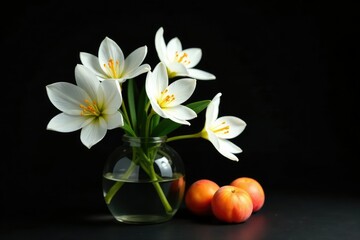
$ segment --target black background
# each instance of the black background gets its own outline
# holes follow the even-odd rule
[[[148,45],[148,54],[144,62],[150,64],[153,69],[158,62],[154,45],[155,33],[160,26],[164,27],[165,42],[179,36],[184,48],[197,47],[203,49],[203,57],[197,68],[213,73],[218,78],[214,81],[199,81],[193,99],[212,99],[218,91],[223,93],[220,105],[220,115],[231,115],[239,117],[247,123],[246,130],[232,141],[244,150],[238,156],[240,162],[234,162],[221,156],[207,140],[195,139],[170,143],[180,154],[185,162],[188,184],[198,179],[207,178],[223,185],[242,175],[255,178],[262,184],[266,193],[277,192],[294,193],[298,192],[319,193],[334,195],[359,195],[359,177],[357,163],[359,159],[359,77],[358,68],[359,42],[357,36],[359,32],[354,7],[343,2],[339,5],[327,3],[292,1],[286,4],[276,1],[229,4],[182,2],[172,5],[165,1],[133,2],[88,2],[80,4],[66,4],[61,1],[38,1],[31,4],[19,5],[10,2],[10,8],[2,8],[2,110],[2,154],[0,166],[2,216],[17,214],[35,216],[51,212],[106,211],[102,196],[101,183],[102,168],[107,155],[121,143],[121,129],[110,131],[102,141],[89,150],[80,141],[80,131],[64,134],[46,130],[46,125],[52,117],[59,113],[48,99],[45,89],[46,84],[62,81],[74,83],[74,67],[79,62],[79,52],[83,51],[96,55],[101,42],[106,35],[116,41],[126,56],[138,47]],[[178,133],[193,133],[201,130],[203,123],[203,114],[188,127],[183,127]]]

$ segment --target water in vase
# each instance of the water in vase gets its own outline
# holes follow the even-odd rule
[[[113,177],[112,174],[109,173],[104,175],[103,181],[104,197],[108,193],[113,186],[117,184],[119,188],[113,196],[111,200],[107,205],[111,213],[118,221],[128,223],[153,223],[166,221],[173,217],[173,216],[179,208],[183,198],[185,187],[185,183],[184,176],[178,176],[175,178],[167,179],[163,179],[160,181],[155,182],[145,181],[140,182],[128,181],[124,181]],[[166,203],[162,202],[159,193],[160,192],[155,189],[160,187],[162,191],[159,191],[164,194],[162,199],[166,199]]]

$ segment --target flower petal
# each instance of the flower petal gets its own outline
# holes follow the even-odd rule
[[[238,158],[232,153],[238,153],[242,152],[242,150],[231,142],[227,140],[217,138],[212,132],[209,132],[208,136],[209,138],[210,143],[211,142],[218,152],[227,158],[234,161],[238,161]]]
[[[238,161],[238,158],[232,153],[241,153],[242,151],[240,148],[228,140],[222,139],[218,139],[219,143],[220,146],[218,150],[221,154],[229,159],[234,161]]]
[[[92,100],[98,99],[97,98],[97,94],[100,83],[98,79],[94,74],[94,73],[84,66],[80,64],[77,64],[75,68],[75,77],[78,88],[79,87],[86,91],[89,95]]]
[[[175,106],[181,104],[190,98],[194,91],[196,87],[196,79],[184,78],[173,82],[173,83],[168,86],[168,95],[173,95],[176,97],[175,98],[172,102],[168,104],[168,108],[169,107]]]
[[[207,107],[206,111],[206,115],[205,128],[210,128],[211,126],[216,120],[218,116],[220,100],[222,93],[220,92],[215,95],[215,96],[212,100]]]
[[[180,76],[188,76],[189,74],[188,70],[183,64],[176,62],[172,62],[167,65],[167,69],[169,73],[169,78],[172,78]]]
[[[107,77],[103,71],[99,64],[99,59],[95,56],[91,54],[83,52],[81,52],[80,55],[80,59],[83,65],[88,68],[92,71],[102,80],[107,78]]]
[[[218,138],[212,131],[207,131],[208,135],[207,134],[208,139],[219,152],[219,150],[220,146]]]
[[[219,139],[220,148],[225,151],[227,151],[233,153],[241,153],[242,151],[243,150],[232,142],[228,140],[224,139]]]
[[[80,129],[83,125],[86,118],[79,115],[78,116],[65,114],[66,113],[60,113],[51,119],[48,124],[46,129],[64,133],[76,131]]]
[[[178,105],[178,106],[167,108],[162,109],[162,110],[165,114],[167,118],[169,118],[175,122],[182,124],[190,125],[190,123],[184,120],[189,120],[197,117],[197,114],[191,109],[187,107],[182,105]]]
[[[159,116],[164,118],[168,118],[168,117],[163,111],[163,110],[158,103],[156,99],[157,98],[149,98],[151,105],[153,109]]]
[[[122,103],[122,97],[120,87],[118,82],[113,80],[105,80],[100,85],[105,99],[102,101],[104,101],[103,105],[106,109],[103,109],[102,113],[107,114],[112,114],[118,111]]]
[[[170,61],[171,62],[176,60],[176,54],[182,52],[182,48],[181,41],[176,37],[170,40],[167,45],[167,53],[166,51],[167,56]]]
[[[91,147],[103,139],[106,134],[107,130],[107,126],[106,122],[103,118],[99,117],[99,118],[94,119],[91,123],[83,127],[81,131],[80,138],[82,142],[86,147],[90,149]]]
[[[80,106],[83,102],[84,99],[90,99],[89,95],[85,91],[79,87],[73,84],[66,82],[58,82],[46,86],[47,94],[51,102],[56,108],[65,113],[72,115],[80,115],[82,110]]]
[[[155,84],[154,73],[151,71],[149,71],[146,76],[145,85],[146,94],[151,102],[152,99],[156,101],[156,97],[158,92],[157,90],[157,86],[155,86]]]
[[[168,86],[168,77],[165,65],[161,62],[157,64],[152,73],[150,76],[150,79],[147,79],[148,83],[149,90],[151,91],[150,95],[157,96],[159,96],[163,90],[165,90]]]
[[[225,139],[229,139],[237,137],[238,135],[242,133],[246,126],[246,124],[244,121],[239,118],[232,116],[225,116],[218,118],[214,123],[214,125],[217,125],[225,122],[226,125],[229,126],[229,131],[225,133],[223,131],[219,131],[217,135],[219,137]]]
[[[126,73],[123,78],[118,79],[120,83],[124,82],[124,80],[133,78],[139,76],[139,75],[147,72],[151,70],[151,68],[149,64],[144,64],[138,67],[139,68],[134,69],[131,71]]]
[[[215,75],[212,74],[202,70],[191,68],[190,69],[188,68],[187,70],[189,74],[187,75],[190,77],[192,77],[199,80],[212,80],[216,79]]]
[[[155,67],[153,72],[151,71],[148,72],[146,77],[145,86],[146,93],[150,101],[152,107],[155,112],[160,116],[165,118],[166,116],[159,105],[157,100],[163,90],[166,89],[168,81],[165,65],[164,66],[161,62]]]
[[[147,46],[142,46],[144,47],[140,47],[135,50],[129,55],[126,57],[125,61],[125,65],[123,71],[123,75],[128,75],[129,72],[132,72],[138,68],[141,64],[145,58],[147,54]]]
[[[160,27],[156,33],[155,38],[155,46],[158,56],[160,60],[161,61],[167,64],[168,64],[169,61],[167,57],[166,48],[166,44],[163,35],[164,31],[162,27]]]
[[[239,161],[239,159],[233,154],[229,152],[225,151],[224,151],[220,149],[219,152],[221,154],[225,157],[231,160],[235,161]]]
[[[123,118],[120,112],[118,110],[116,113],[105,115],[103,115],[104,118],[107,122],[107,128],[110,130],[120,127],[122,127],[124,124]]]
[[[202,50],[199,48],[189,48],[182,51],[185,52],[190,60],[189,64],[186,65],[187,68],[192,68],[197,65],[200,61],[202,57]]]
[[[124,55],[121,49],[117,44],[117,43],[108,37],[104,37],[106,38],[102,41],[100,45],[98,54],[100,66],[106,74],[106,69],[103,64],[107,65],[109,60],[112,59],[115,61],[119,61],[120,67],[120,72],[123,72],[124,66]]]

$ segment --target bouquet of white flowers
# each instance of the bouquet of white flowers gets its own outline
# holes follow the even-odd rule
[[[142,64],[147,54],[147,46],[142,46],[135,50],[125,58],[123,52],[116,42],[107,37],[101,42],[97,56],[84,52],[80,53],[81,64],[77,64],[75,68],[75,75],[76,85],[66,82],[54,83],[46,86],[48,96],[52,104],[62,112],[52,118],[48,124],[46,129],[61,132],[73,132],[81,129],[80,140],[89,149],[105,137],[107,130],[122,128],[125,135],[133,137],[146,137],[167,136],[167,142],[190,138],[202,138],[210,141],[220,154],[231,160],[239,161],[235,154],[243,151],[228,139],[236,138],[244,129],[247,124],[238,117],[230,116],[218,117],[221,93],[217,93],[211,100],[198,101],[184,105],[194,92],[197,80],[215,80],[215,75],[195,68],[200,61],[202,56],[201,48],[192,48],[182,49],[182,45],[179,39],[175,37],[166,44],[163,35],[164,31],[161,26],[155,34],[155,46],[160,62],[151,70],[150,64]],[[182,125],[190,125],[189,120],[196,118],[199,113],[206,109],[206,115],[204,128],[194,134],[170,136],[172,132]],[[135,78],[143,73],[147,73],[145,84],[142,89],[138,89]],[[148,174],[150,172],[151,164],[140,164]],[[108,204],[119,187],[114,191],[105,198]],[[142,155],[147,155],[150,151],[144,151]],[[152,161],[149,157],[146,161]]]

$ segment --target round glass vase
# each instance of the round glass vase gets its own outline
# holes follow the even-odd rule
[[[122,145],[112,152],[106,162],[103,172],[103,192],[105,201],[109,210],[116,220],[120,222],[132,224],[143,224],[158,223],[168,221],[175,215],[181,204],[184,196],[185,186],[185,172],[183,162],[178,153],[166,143],[166,137],[132,137],[124,135]]]

